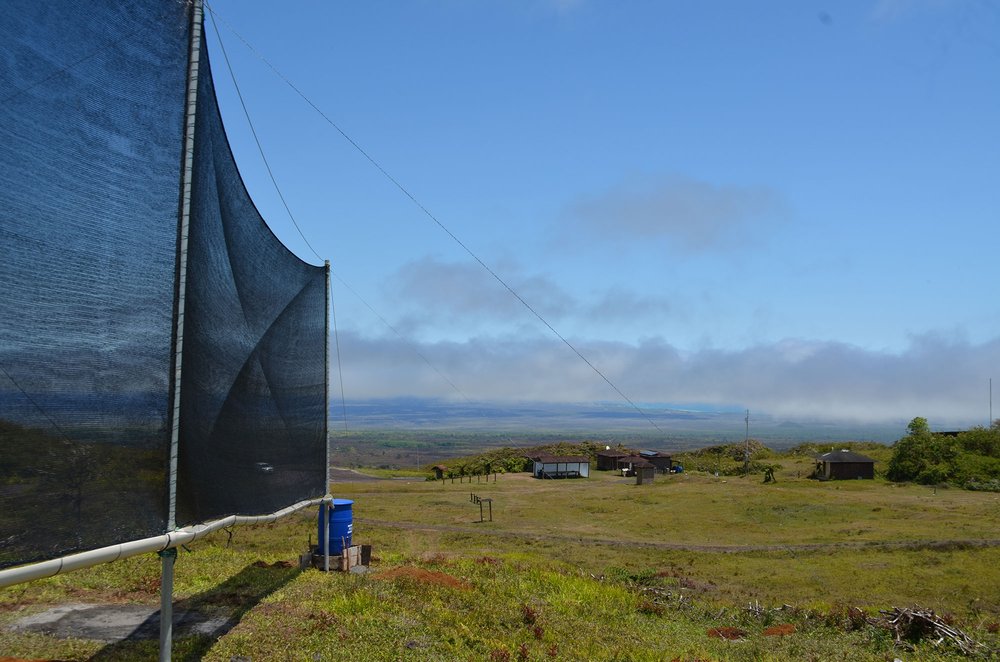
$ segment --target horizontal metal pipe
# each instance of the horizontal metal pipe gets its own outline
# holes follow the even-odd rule
[[[221,519],[180,529],[158,536],[118,544],[29,565],[0,570],[0,588],[44,578],[149,552],[159,552],[198,540],[217,530],[236,525],[270,523],[308,507],[332,502],[332,497],[328,495],[324,497],[300,502],[270,514],[255,516],[232,515]]]

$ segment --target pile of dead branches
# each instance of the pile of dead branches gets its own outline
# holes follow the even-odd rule
[[[668,589],[653,587],[641,587],[638,593],[646,595],[651,602],[658,605],[684,609],[692,606],[692,602],[688,596],[679,591],[675,592]]]
[[[988,647],[976,641],[941,617],[935,614],[933,610],[927,610],[916,608],[897,608],[888,611],[882,610],[882,619],[871,619],[872,625],[879,625],[888,629],[893,633],[897,645],[906,647],[909,642],[915,642],[926,639],[933,639],[936,646],[948,641],[966,655],[983,655],[991,653]]]

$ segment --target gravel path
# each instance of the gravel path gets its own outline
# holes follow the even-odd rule
[[[330,467],[330,478],[332,482],[367,482],[383,480],[384,479],[364,474],[352,469]]]

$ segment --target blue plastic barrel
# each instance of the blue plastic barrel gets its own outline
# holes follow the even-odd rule
[[[319,510],[317,539],[319,543],[317,552],[323,554],[323,522],[322,515],[325,509],[329,514],[329,554],[334,555],[340,555],[344,549],[344,545],[351,546],[351,540],[353,524],[352,500],[344,499],[334,499],[332,505],[325,508],[321,506]]]

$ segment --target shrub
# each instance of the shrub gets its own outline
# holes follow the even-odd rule
[[[926,485],[949,483],[962,486],[978,485],[989,485],[992,481],[1000,480],[1000,426],[994,426],[988,429],[977,427],[956,436],[947,436],[931,433],[925,419],[917,417],[908,426],[909,434],[897,441],[893,446],[893,454],[888,467],[887,476],[890,480],[899,481],[911,480]]]

